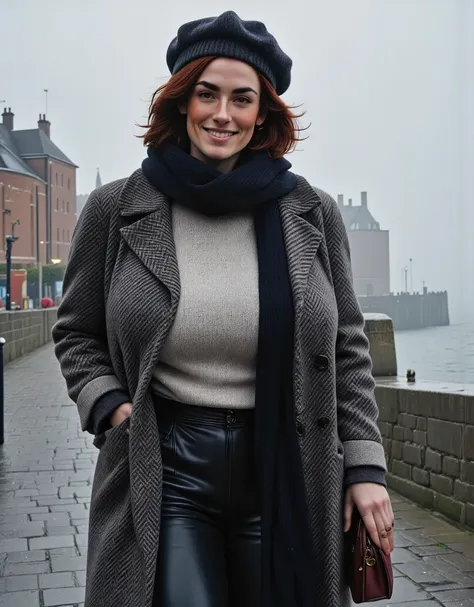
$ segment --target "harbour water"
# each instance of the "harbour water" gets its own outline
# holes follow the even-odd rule
[[[415,369],[417,379],[449,382],[474,384],[474,323],[463,324],[407,331],[395,331],[395,340],[399,375],[405,375],[408,368]]]

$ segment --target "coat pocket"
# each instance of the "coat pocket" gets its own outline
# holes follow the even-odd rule
[[[130,417],[128,417],[118,425],[112,427],[108,429],[104,432],[94,437],[93,444],[99,449],[101,449],[107,440],[116,440],[116,438],[125,437],[128,439],[128,435],[130,424]]]

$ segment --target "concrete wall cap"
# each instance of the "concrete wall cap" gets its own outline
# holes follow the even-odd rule
[[[388,315],[381,313],[364,313],[364,319],[367,321],[390,321],[391,319]]]

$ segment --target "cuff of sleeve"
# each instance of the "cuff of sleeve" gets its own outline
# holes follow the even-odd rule
[[[81,391],[76,402],[79,414],[82,431],[90,431],[91,423],[91,417],[92,411],[95,405],[101,397],[113,391],[117,390],[124,391],[124,389],[115,375],[105,375],[96,378],[87,383]]]
[[[131,401],[129,396],[124,390],[113,390],[100,397],[95,404],[92,410],[90,418],[90,423],[93,434],[97,435],[106,431],[110,426],[110,417],[117,407],[126,402]]]
[[[370,440],[351,440],[343,442],[344,454],[344,464],[346,469],[361,466],[375,466],[386,470],[386,463],[384,449],[382,444],[378,442]]]
[[[358,483],[374,483],[382,485],[386,487],[385,474],[384,469],[377,466],[358,466],[346,469],[345,476],[345,485],[348,486]]]

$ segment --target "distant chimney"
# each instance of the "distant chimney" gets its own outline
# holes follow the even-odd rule
[[[361,192],[361,203],[362,207],[368,208],[367,207],[367,193],[368,192],[365,191]]]
[[[51,122],[46,119],[46,115],[45,114],[41,115],[40,113],[38,123],[38,128],[42,130],[48,137],[49,139],[50,135],[50,128]]]
[[[351,208],[352,206],[352,201],[351,197],[348,201],[348,204]]]
[[[340,194],[338,194],[337,197],[337,203],[339,207],[343,207],[344,205],[344,195]]]
[[[3,124],[10,132],[13,131],[14,125],[14,115],[11,111],[11,108],[4,108],[4,113],[3,111],[2,118]]]

